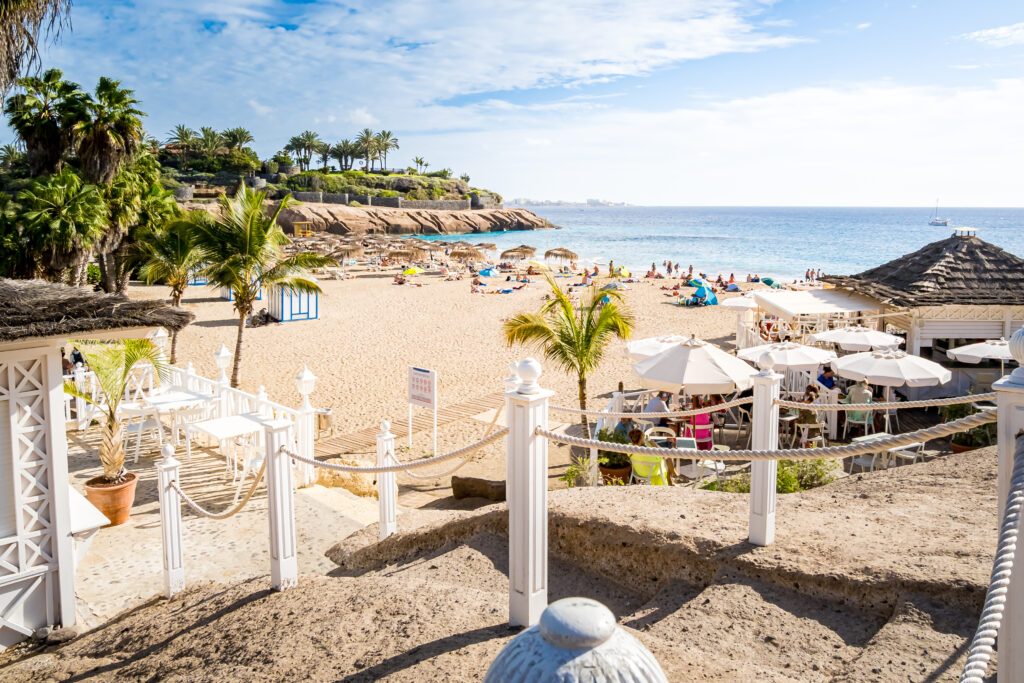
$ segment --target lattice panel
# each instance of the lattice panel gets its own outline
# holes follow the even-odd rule
[[[19,554],[18,556],[19,544],[17,538],[12,539],[4,539],[0,544],[0,577],[11,575],[15,574],[19,572]]]

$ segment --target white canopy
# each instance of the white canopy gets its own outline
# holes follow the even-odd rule
[[[753,362],[760,367],[765,368],[803,370],[815,370],[821,365],[836,359],[836,354],[831,351],[808,346],[792,342],[782,342],[755,346],[740,350],[737,354],[739,358]]]
[[[990,359],[1004,362],[1014,359],[1010,353],[1008,342],[1004,339],[999,339],[961,346],[949,350],[946,355],[951,359],[969,363],[979,363],[983,360]]]
[[[729,308],[744,310],[753,310],[758,308],[758,302],[752,295],[742,295],[737,297],[723,298],[719,300],[719,306]]]
[[[911,387],[933,386],[949,382],[952,377],[951,371],[930,360],[897,350],[880,350],[853,354],[833,360],[831,365],[841,377],[888,387],[906,386]]]
[[[820,315],[855,314],[859,312],[881,310],[882,304],[874,299],[846,291],[831,289],[817,289],[804,291],[791,291],[781,290],[757,291],[752,294],[760,306],[769,313],[785,319],[791,319],[801,315]]]
[[[629,358],[635,361],[639,361],[653,357],[677,344],[687,341],[687,337],[679,335],[665,335],[663,336],[647,338],[633,341],[626,344],[626,352]]]
[[[654,357],[635,363],[634,368],[644,387],[675,392],[685,387],[690,394],[720,394],[752,387],[752,377],[758,372],[745,362],[713,345],[697,339],[692,338],[673,346]]]
[[[823,342],[836,344],[845,350],[858,351],[865,351],[881,348],[894,348],[904,343],[902,338],[891,334],[861,326],[851,326],[815,333],[809,336],[808,340],[812,342]]]

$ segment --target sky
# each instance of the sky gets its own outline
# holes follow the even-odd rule
[[[163,141],[174,125],[250,128],[261,156],[269,157],[297,132],[314,129],[328,142],[353,137],[363,127],[391,130],[401,148],[389,156],[389,166],[407,165],[415,155],[510,197],[575,200],[594,198],[648,205],[849,206],[928,206],[1024,206],[1024,4],[1018,0],[897,2],[824,0],[509,0],[501,3],[460,0],[75,0],[70,31],[45,51],[45,65],[61,67],[67,77],[91,88],[101,74],[118,78],[142,100],[148,132]]]

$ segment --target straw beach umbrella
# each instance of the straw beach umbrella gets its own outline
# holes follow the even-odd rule
[[[527,254],[532,257],[536,253],[537,249],[534,247],[528,245],[522,244],[515,248]]]
[[[450,257],[454,259],[463,261],[476,260],[483,260],[484,256],[483,252],[477,248],[472,246],[460,246],[453,249],[449,254]]]
[[[533,254],[524,251],[517,247],[503,251],[500,255],[500,260],[520,260],[528,258]]]
[[[478,248],[485,251],[494,251],[498,249],[497,244],[488,242],[481,242],[474,245]]]
[[[675,345],[655,356],[635,364],[634,369],[644,387],[675,392],[683,388],[690,394],[722,394],[736,390],[745,390],[752,386],[752,377],[758,372],[744,361],[707,342],[691,337],[690,339]]]
[[[557,248],[551,249],[545,252],[544,257],[546,259],[552,258],[562,260],[577,260],[578,256],[575,252],[563,247],[559,247]]]

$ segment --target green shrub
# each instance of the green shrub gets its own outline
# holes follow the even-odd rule
[[[86,280],[88,284],[95,285],[100,283],[101,273],[98,264],[92,263],[87,264]]]
[[[280,164],[278,161],[272,159],[265,162],[264,165],[265,172],[269,175],[275,175],[279,172]]]
[[[426,173],[424,175],[428,177],[437,178],[450,179],[452,176],[452,170],[449,168],[445,168],[439,170]]]
[[[352,201],[350,202],[349,202],[348,206],[353,207],[362,207],[361,203],[357,201]]]
[[[167,176],[161,176],[160,180],[161,184],[165,189],[172,190],[183,186],[183,184],[174,178]]]
[[[280,165],[292,165],[294,162],[291,156],[287,153],[283,151],[279,151],[273,156],[272,161]]]
[[[951,443],[970,448],[978,448],[990,445],[996,442],[996,424],[988,424],[954,434],[951,438]],[[939,411],[943,421],[948,422],[966,417],[978,411],[970,403],[962,403],[941,407]]]
[[[430,198],[437,200],[444,198],[446,194],[445,190],[439,186],[435,186],[431,188]]]
[[[631,462],[627,454],[610,451],[606,451],[598,450],[599,463],[605,467],[614,468],[618,468],[630,466]],[[627,435],[614,431],[614,429],[601,429],[598,434],[598,440],[610,443],[629,444],[630,442]]]
[[[383,197],[387,198],[392,197],[399,197],[400,193],[396,191],[392,190],[380,190],[375,196]]]
[[[776,492],[780,494],[799,492],[819,487],[834,481],[839,465],[836,460],[821,458],[817,459],[794,461],[785,460],[779,461],[776,480]],[[716,479],[701,485],[701,489],[734,493],[750,493],[750,474],[745,472],[736,476],[721,480],[721,487]]]

